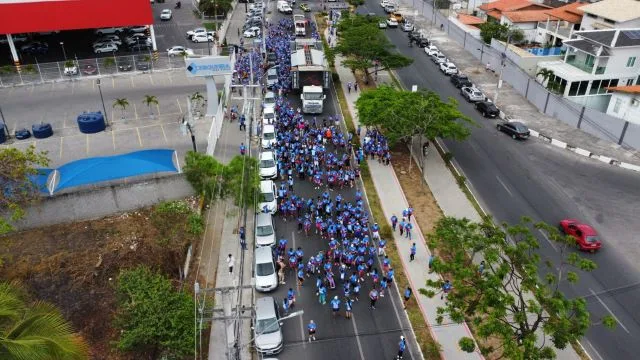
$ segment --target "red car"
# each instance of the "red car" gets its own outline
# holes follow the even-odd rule
[[[561,221],[560,222],[560,228],[564,233],[573,237],[576,241],[576,245],[582,250],[587,250],[593,252],[601,248],[602,244],[596,231],[589,225],[581,223],[577,220],[573,219],[566,219]]]

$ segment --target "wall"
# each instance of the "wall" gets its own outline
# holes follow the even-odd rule
[[[583,16],[580,29],[583,30],[597,30],[606,28],[600,25],[605,25],[611,28],[640,28],[640,17],[629,21],[613,24],[605,23],[601,18],[595,19],[590,17],[585,13]],[[593,25],[596,24],[596,27]]]
[[[610,115],[613,116],[625,119],[626,120],[637,125],[640,125],[640,95],[633,96],[628,94],[620,93],[613,93],[606,112]],[[618,113],[614,113],[614,108],[616,103],[616,99],[620,99],[621,103]],[[635,103],[631,101],[635,99]]]
[[[612,49],[612,55],[614,56],[609,57],[605,74],[624,76],[631,78],[636,78],[640,73],[640,47],[634,47],[630,48],[618,48]],[[625,67],[630,56],[636,56],[635,66],[631,67]]]
[[[570,100],[576,103],[601,112],[606,113],[607,108],[609,104],[610,96],[609,94],[602,94],[598,95],[594,95],[574,96],[569,97]]]

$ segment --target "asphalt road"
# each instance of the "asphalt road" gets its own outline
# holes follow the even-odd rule
[[[361,290],[359,303],[355,301],[352,320],[344,319],[344,306],[341,310],[342,316],[334,318],[329,303],[323,306],[318,301],[315,291],[315,278],[307,278],[303,287],[296,287],[295,273],[287,273],[286,285],[280,285],[277,290],[265,296],[274,296],[280,307],[289,287],[294,287],[297,293],[297,304],[292,311],[303,309],[305,315],[285,321],[283,328],[286,349],[276,357],[281,360],[298,360],[302,358],[310,360],[345,359],[395,359],[400,335],[404,335],[409,343],[409,348],[405,353],[404,359],[419,359],[418,348],[411,332],[409,322],[403,310],[400,296],[393,286],[390,291],[376,303],[376,310],[369,309],[368,293],[371,286],[371,280],[366,278]],[[277,239],[287,238],[289,247],[303,247],[306,261],[311,254],[315,255],[321,250],[327,251],[326,240],[321,240],[315,233],[306,238],[304,232],[297,233],[297,223],[291,221],[285,222],[277,215],[276,226]],[[305,198],[320,196],[325,189],[315,190],[308,181],[301,182],[296,180],[293,190],[296,194]],[[323,114],[319,119],[339,112],[335,92],[331,91],[327,97]],[[306,325],[312,320],[318,325],[317,341],[311,343],[307,341]],[[332,200],[340,192],[347,201],[354,201],[355,188],[331,192]],[[328,291],[327,300],[337,294],[343,300],[341,283],[337,277],[336,289]],[[290,99],[295,107],[299,106],[299,98],[291,94]],[[279,15],[274,15],[274,22],[279,20]],[[381,267],[377,264],[379,271]]]
[[[640,350],[640,343],[636,341],[640,333],[640,319],[636,299],[640,298],[640,265],[636,260],[640,250],[639,235],[640,225],[636,219],[637,205],[640,200],[640,174],[601,164],[555,148],[536,140],[516,141],[495,130],[496,121],[482,118],[471,105],[465,102],[450,82],[419,47],[408,48],[407,34],[395,29],[385,31],[400,52],[415,59],[413,64],[396,72],[406,87],[416,84],[420,87],[436,91],[443,97],[453,97],[459,101],[461,111],[477,122],[478,128],[473,128],[471,137],[464,142],[444,141],[447,147],[454,155],[482,205],[497,220],[515,224],[522,216],[529,216],[535,220],[555,224],[562,218],[577,218],[594,225],[604,241],[603,250],[595,254],[582,254],[598,262],[599,269],[591,273],[580,273],[581,281],[576,285],[563,284],[562,289],[569,298],[586,297],[594,325],[589,331],[583,344],[594,359],[634,358]],[[559,256],[557,250],[538,232],[541,248],[541,255],[557,263]],[[603,315],[612,315],[618,319],[619,325],[613,332],[596,323]],[[363,13],[374,12],[382,16],[384,13],[378,3],[370,0],[358,10]]]

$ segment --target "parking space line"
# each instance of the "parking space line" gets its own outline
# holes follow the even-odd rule
[[[110,78],[112,79],[112,86],[115,90],[115,77]]]
[[[160,115],[160,111],[159,104],[156,104],[157,110],[157,115],[159,116]]]
[[[170,73],[168,73],[168,75],[169,83],[172,84],[173,82],[172,74]]]
[[[60,147],[59,158],[62,159],[63,153],[63,143],[64,137],[61,137],[60,140]]]
[[[135,84],[134,81],[133,76],[130,76],[131,83],[131,87],[134,88],[135,88]]]
[[[66,111],[65,110],[63,117],[63,128],[64,128],[68,127],[66,125],[66,121],[68,116],[68,112]]]
[[[149,77],[151,85],[155,85],[153,80],[153,76],[151,75],[149,75]]]
[[[137,136],[138,136],[139,142],[141,149],[143,146],[143,145],[139,129],[140,128],[136,127]]]
[[[162,132],[163,136],[166,144],[167,142],[168,144],[168,139],[167,139],[165,131],[163,126],[162,124],[160,125]]]
[[[115,131],[112,130],[111,132],[112,136],[112,143],[114,151],[116,149],[115,138]]]
[[[29,94],[32,95],[34,91],[35,87],[33,84],[30,89]]]
[[[183,113],[179,99],[180,98],[176,98],[177,104],[178,104],[179,112],[182,114]]]
[[[135,119],[139,119],[138,118],[137,108],[134,102],[132,102],[133,107],[134,109]]]

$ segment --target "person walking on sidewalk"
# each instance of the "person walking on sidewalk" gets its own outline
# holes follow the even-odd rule
[[[234,264],[235,260],[232,254],[228,254],[228,256],[226,260],[226,262],[228,266],[229,275],[232,275],[233,271]]]
[[[452,289],[452,285],[448,279],[442,284],[442,289],[441,300],[445,298],[443,297],[447,297],[448,299],[448,294],[451,290]]]
[[[406,309],[406,306],[411,297],[412,293],[412,291],[411,287],[407,287],[404,292],[403,310],[404,309]]]
[[[409,239],[410,240],[412,240],[411,229],[412,231],[413,225],[409,222],[408,221],[405,225],[405,237]]]
[[[399,231],[401,238],[403,235],[406,224],[404,216],[403,218],[399,223]]]
[[[435,260],[435,256],[432,252],[429,257],[428,264],[429,273],[433,272],[432,267]]]
[[[383,276],[380,282],[380,288],[379,295],[380,297],[384,297],[384,293],[385,291],[388,287],[388,281],[386,276]]]
[[[417,243],[413,243],[410,249],[410,262],[413,261],[414,261],[416,252],[417,251],[416,244]]]
[[[384,239],[380,239],[378,245],[378,256],[386,256],[386,242]]]
[[[394,214],[393,214],[390,219],[392,227],[392,229],[395,233],[398,222],[398,219],[396,215]]]
[[[241,142],[240,148],[239,146],[240,152],[240,153],[243,157],[245,155],[246,151],[246,147],[243,142],[242,144]]]
[[[348,93],[352,92],[351,91],[352,84],[353,83],[349,82],[347,84]]]
[[[309,342],[317,340],[316,339],[315,335],[316,333],[317,326],[314,321],[314,320],[310,320],[310,321],[307,327],[308,329],[309,338]]]
[[[242,131],[246,131],[246,118],[244,114],[240,116],[239,123],[239,130]]]
[[[244,225],[239,228],[239,233],[241,249],[243,250],[247,250],[246,243],[246,237]]]
[[[378,292],[374,286],[369,293],[370,303],[370,307],[371,309],[375,309],[375,305],[377,300],[378,300]]]
[[[333,315],[333,317],[337,316],[339,314],[340,306],[340,301],[337,295],[331,300],[331,304]]]
[[[357,92],[358,90],[358,84],[356,80],[354,83],[354,91]]]
[[[413,215],[414,210],[410,205],[407,209],[407,218],[409,222],[411,222],[411,218]]]
[[[403,359],[403,354],[406,349],[406,340],[404,336],[400,336],[400,341],[398,346],[399,346],[398,350],[398,354],[396,358],[398,360]]]

